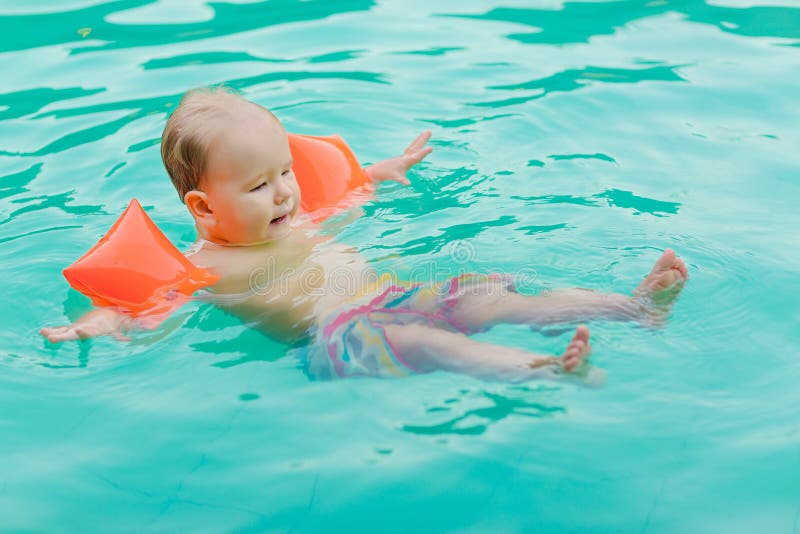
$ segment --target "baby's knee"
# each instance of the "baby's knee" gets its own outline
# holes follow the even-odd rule
[[[420,345],[420,340],[424,338],[424,333],[419,325],[412,324],[406,325],[388,324],[382,326],[383,332],[392,349],[402,352],[413,351],[418,349]]]

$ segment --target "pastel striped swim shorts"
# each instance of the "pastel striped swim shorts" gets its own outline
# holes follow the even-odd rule
[[[456,332],[471,333],[454,319],[450,313],[461,295],[472,290],[506,290],[515,291],[510,275],[492,274],[466,274],[451,278],[443,283],[406,285],[391,283],[366,303],[348,303],[321,317],[309,344],[296,350],[302,366],[311,378],[322,380],[349,377],[400,377],[419,372],[396,351],[386,335],[385,325],[423,324]]]

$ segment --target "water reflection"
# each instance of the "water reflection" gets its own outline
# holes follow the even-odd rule
[[[547,156],[555,161],[564,160],[589,159],[593,159],[607,162],[612,163],[616,163],[616,160],[612,157],[608,155],[601,153],[596,153],[592,154],[563,154],[561,155],[555,154]]]
[[[677,214],[681,203],[675,202],[662,201],[637,195],[630,191],[614,189],[609,189],[594,197],[607,200],[609,206],[611,206],[634,209],[635,214],[647,213],[656,216],[661,216]]]
[[[104,88],[85,89],[81,87],[74,87],[58,89],[43,87],[33,89],[0,94],[0,106],[4,106],[8,109],[0,109],[0,120],[14,119],[35,113],[51,103],[93,95],[104,91]]]
[[[422,435],[482,435],[489,427],[511,416],[519,416],[535,418],[547,418],[567,412],[565,408],[542,403],[542,396],[559,389],[549,386],[541,386],[536,388],[509,388],[504,394],[488,391],[482,391],[473,396],[481,400],[489,400],[488,405],[466,410],[442,422],[439,414],[457,411],[455,406],[465,399],[456,398],[445,400],[442,405],[430,406],[426,412],[439,421],[431,424],[407,424],[402,426],[402,431]],[[469,391],[461,391],[462,396],[467,395]]]
[[[106,214],[103,205],[81,205],[75,206],[68,204],[74,200],[75,189],[64,193],[49,195],[41,195],[25,198],[20,198],[9,201],[15,204],[25,204],[27,205],[13,211],[4,219],[0,220],[0,225],[4,225],[11,222],[24,213],[53,208],[57,209],[71,215],[95,215]]]
[[[7,175],[0,177],[0,199],[6,198],[29,191],[27,187],[38,175],[43,167],[43,163],[37,163],[27,169],[20,172]]]
[[[615,189],[609,189],[600,193],[587,197],[564,195],[524,196],[514,195],[509,198],[523,201],[526,205],[549,204],[573,204],[594,207],[604,206],[632,209],[637,215],[645,213],[656,216],[664,216],[677,214],[681,205],[679,202],[674,202],[659,200],[638,195],[630,191]]]
[[[481,174],[474,168],[462,167],[449,172],[442,170],[436,170],[436,180],[415,180],[414,191],[396,198],[388,198],[379,196],[372,202],[363,206],[366,216],[370,218],[377,217],[386,220],[393,215],[398,215],[407,219],[421,217],[437,211],[453,208],[466,208],[476,203],[482,195],[480,188],[490,177]],[[425,168],[423,163],[420,168]]]
[[[406,51],[394,52],[394,54],[399,54],[416,55],[439,56],[444,55],[450,52],[455,51],[460,51],[466,49],[463,47],[433,47],[428,49]]]
[[[430,235],[410,240],[401,244],[390,245],[374,244],[363,248],[363,250],[372,250],[379,249],[396,251],[406,256],[436,254],[457,242],[473,239],[490,227],[508,226],[518,221],[514,216],[506,215],[492,220],[477,221],[466,224],[453,225],[445,228],[440,228],[438,235]]]
[[[725,32],[750,37],[800,38],[800,8],[771,6],[739,8],[711,5],[702,0],[625,0],[606,2],[566,2],[560,10],[528,8],[494,8],[482,14],[446,14],[442,16],[515,23],[532,27],[537,31],[508,34],[508,39],[528,44],[553,44],[588,43],[593,36],[612,35],[621,28],[635,20],[671,13],[682,14],[688,21],[715,26]]]
[[[119,0],[94,6],[55,13],[44,13],[0,16],[0,52],[20,50],[43,46],[71,43],[84,39],[92,39],[91,45],[74,47],[70,53],[76,53],[147,46],[159,46],[234,34],[287,23],[322,19],[336,14],[368,10],[375,4],[372,0],[338,0],[334,2],[326,0],[270,0],[246,4],[217,2],[207,4],[214,13],[213,18],[200,22],[177,24],[117,24],[108,21],[111,14],[152,4],[154,0]],[[20,27],[26,29],[36,28],[36,31],[20,31]]]
[[[282,358],[286,355],[287,346],[264,335],[254,328],[243,328],[241,320],[227,313],[220,309],[209,306],[203,306],[199,311],[187,318],[185,327],[194,331],[196,340],[189,345],[195,353],[207,355],[215,359],[221,356],[225,358],[214,362],[211,366],[225,369],[252,362],[272,362]]]
[[[230,339],[194,343],[190,345],[193,350],[200,353],[205,353],[214,358],[223,355],[227,358],[216,362],[211,365],[222,369],[253,362],[272,362],[282,359],[286,354],[287,347],[273,341],[257,331],[248,328],[240,331],[238,335]]]
[[[683,82],[687,81],[675,71],[680,65],[663,65],[644,68],[609,68],[590,66],[580,69],[568,69],[550,76],[516,84],[489,86],[487,89],[507,91],[532,91],[532,94],[492,101],[474,102],[468,105],[496,108],[519,104],[544,97],[551,93],[574,91],[589,86],[593,83],[638,83],[646,81],[662,81]]]
[[[181,67],[193,65],[209,65],[226,63],[247,62],[263,62],[274,63],[291,62],[291,60],[285,59],[278,59],[258,57],[245,52],[202,52],[200,53],[193,53],[163,58],[150,59],[141,65],[144,70],[152,70],[168,68]]]
[[[77,229],[83,227],[79,225],[63,225],[61,226],[52,226],[47,228],[36,230],[31,231],[20,234],[0,238],[0,244],[2,244],[22,238],[28,237],[33,235],[52,232],[56,231]],[[3,221],[4,223],[9,221]]]
[[[551,232],[557,230],[562,229],[569,228],[566,223],[558,223],[560,224],[546,225],[533,225],[529,226],[519,227],[517,229],[527,235],[532,235]]]
[[[516,114],[510,113],[504,113],[487,116],[477,116],[458,119],[440,119],[436,118],[428,119],[419,119],[420,121],[430,123],[445,128],[457,128],[474,125],[481,122],[484,122],[516,116]]]
[[[0,150],[0,155],[23,156],[41,156],[59,152],[82,145],[102,140],[116,133],[127,125],[150,114],[159,113],[167,114],[179,101],[182,93],[148,98],[123,100],[99,104],[60,109],[34,115],[33,120],[50,117],[59,118],[114,111],[127,112],[122,116],[107,122],[66,134],[32,152],[19,152],[11,150]],[[332,79],[384,84],[388,83],[380,73],[361,71],[321,71],[317,72],[303,71],[274,71],[251,76],[224,81],[225,85],[240,91],[256,85],[278,81],[295,82],[314,79]],[[29,109],[38,110],[52,102],[51,94],[45,90],[31,91],[30,102],[26,103]],[[134,146],[128,151],[134,151],[151,145],[147,144],[143,147]],[[0,95],[0,105],[7,105],[3,95]],[[153,143],[153,140],[147,140],[143,143]],[[103,89],[93,90],[97,93]]]
[[[246,52],[213,51],[184,54],[162,58],[151,59],[142,64],[143,70],[151,70],[199,65],[208,65],[232,63],[247,62],[278,63],[292,63],[298,61],[304,61],[310,64],[340,62],[358,58],[367,51],[359,48],[359,50],[346,50],[315,55],[309,57],[296,59],[280,58],[272,58],[256,56]]]
[[[321,63],[345,61],[358,58],[368,51],[364,49],[357,50],[347,50],[322,54],[306,58],[309,63]]]

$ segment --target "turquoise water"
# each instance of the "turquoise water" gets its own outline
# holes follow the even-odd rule
[[[321,1],[214,2],[53,0],[30,3],[0,1],[0,277],[6,281],[0,354],[0,531],[7,532],[709,532],[800,532],[800,371],[795,343],[798,308],[800,121],[800,7],[792,0],[696,0],[424,2]],[[291,132],[343,135],[366,163],[396,154],[421,128],[433,130],[435,153],[414,172],[412,187],[388,186],[338,238],[359,247],[381,269],[465,269],[525,273],[529,291],[576,286],[629,292],[665,247],[673,247],[688,261],[692,277],[667,329],[652,331],[625,324],[593,323],[594,361],[609,377],[600,390],[543,382],[517,386],[440,373],[395,380],[309,381],[282,347],[208,305],[189,304],[158,330],[124,343],[105,339],[51,346],[35,333],[42,326],[63,323],[88,309],[87,299],[69,289],[60,272],[98,239],[135,195],[178,247],[190,246],[195,232],[160,163],[158,143],[167,114],[185,89],[223,81],[275,111]],[[505,326],[480,337],[541,352],[563,348],[567,335],[549,337]]]

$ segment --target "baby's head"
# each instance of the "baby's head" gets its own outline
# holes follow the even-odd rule
[[[164,164],[180,197],[194,218],[201,237],[220,244],[245,245],[262,243],[285,236],[289,231],[289,223],[297,211],[300,203],[299,189],[292,170],[292,160],[286,132],[276,117],[266,109],[224,89],[189,91],[183,98],[168,120],[162,136],[161,151]]]

